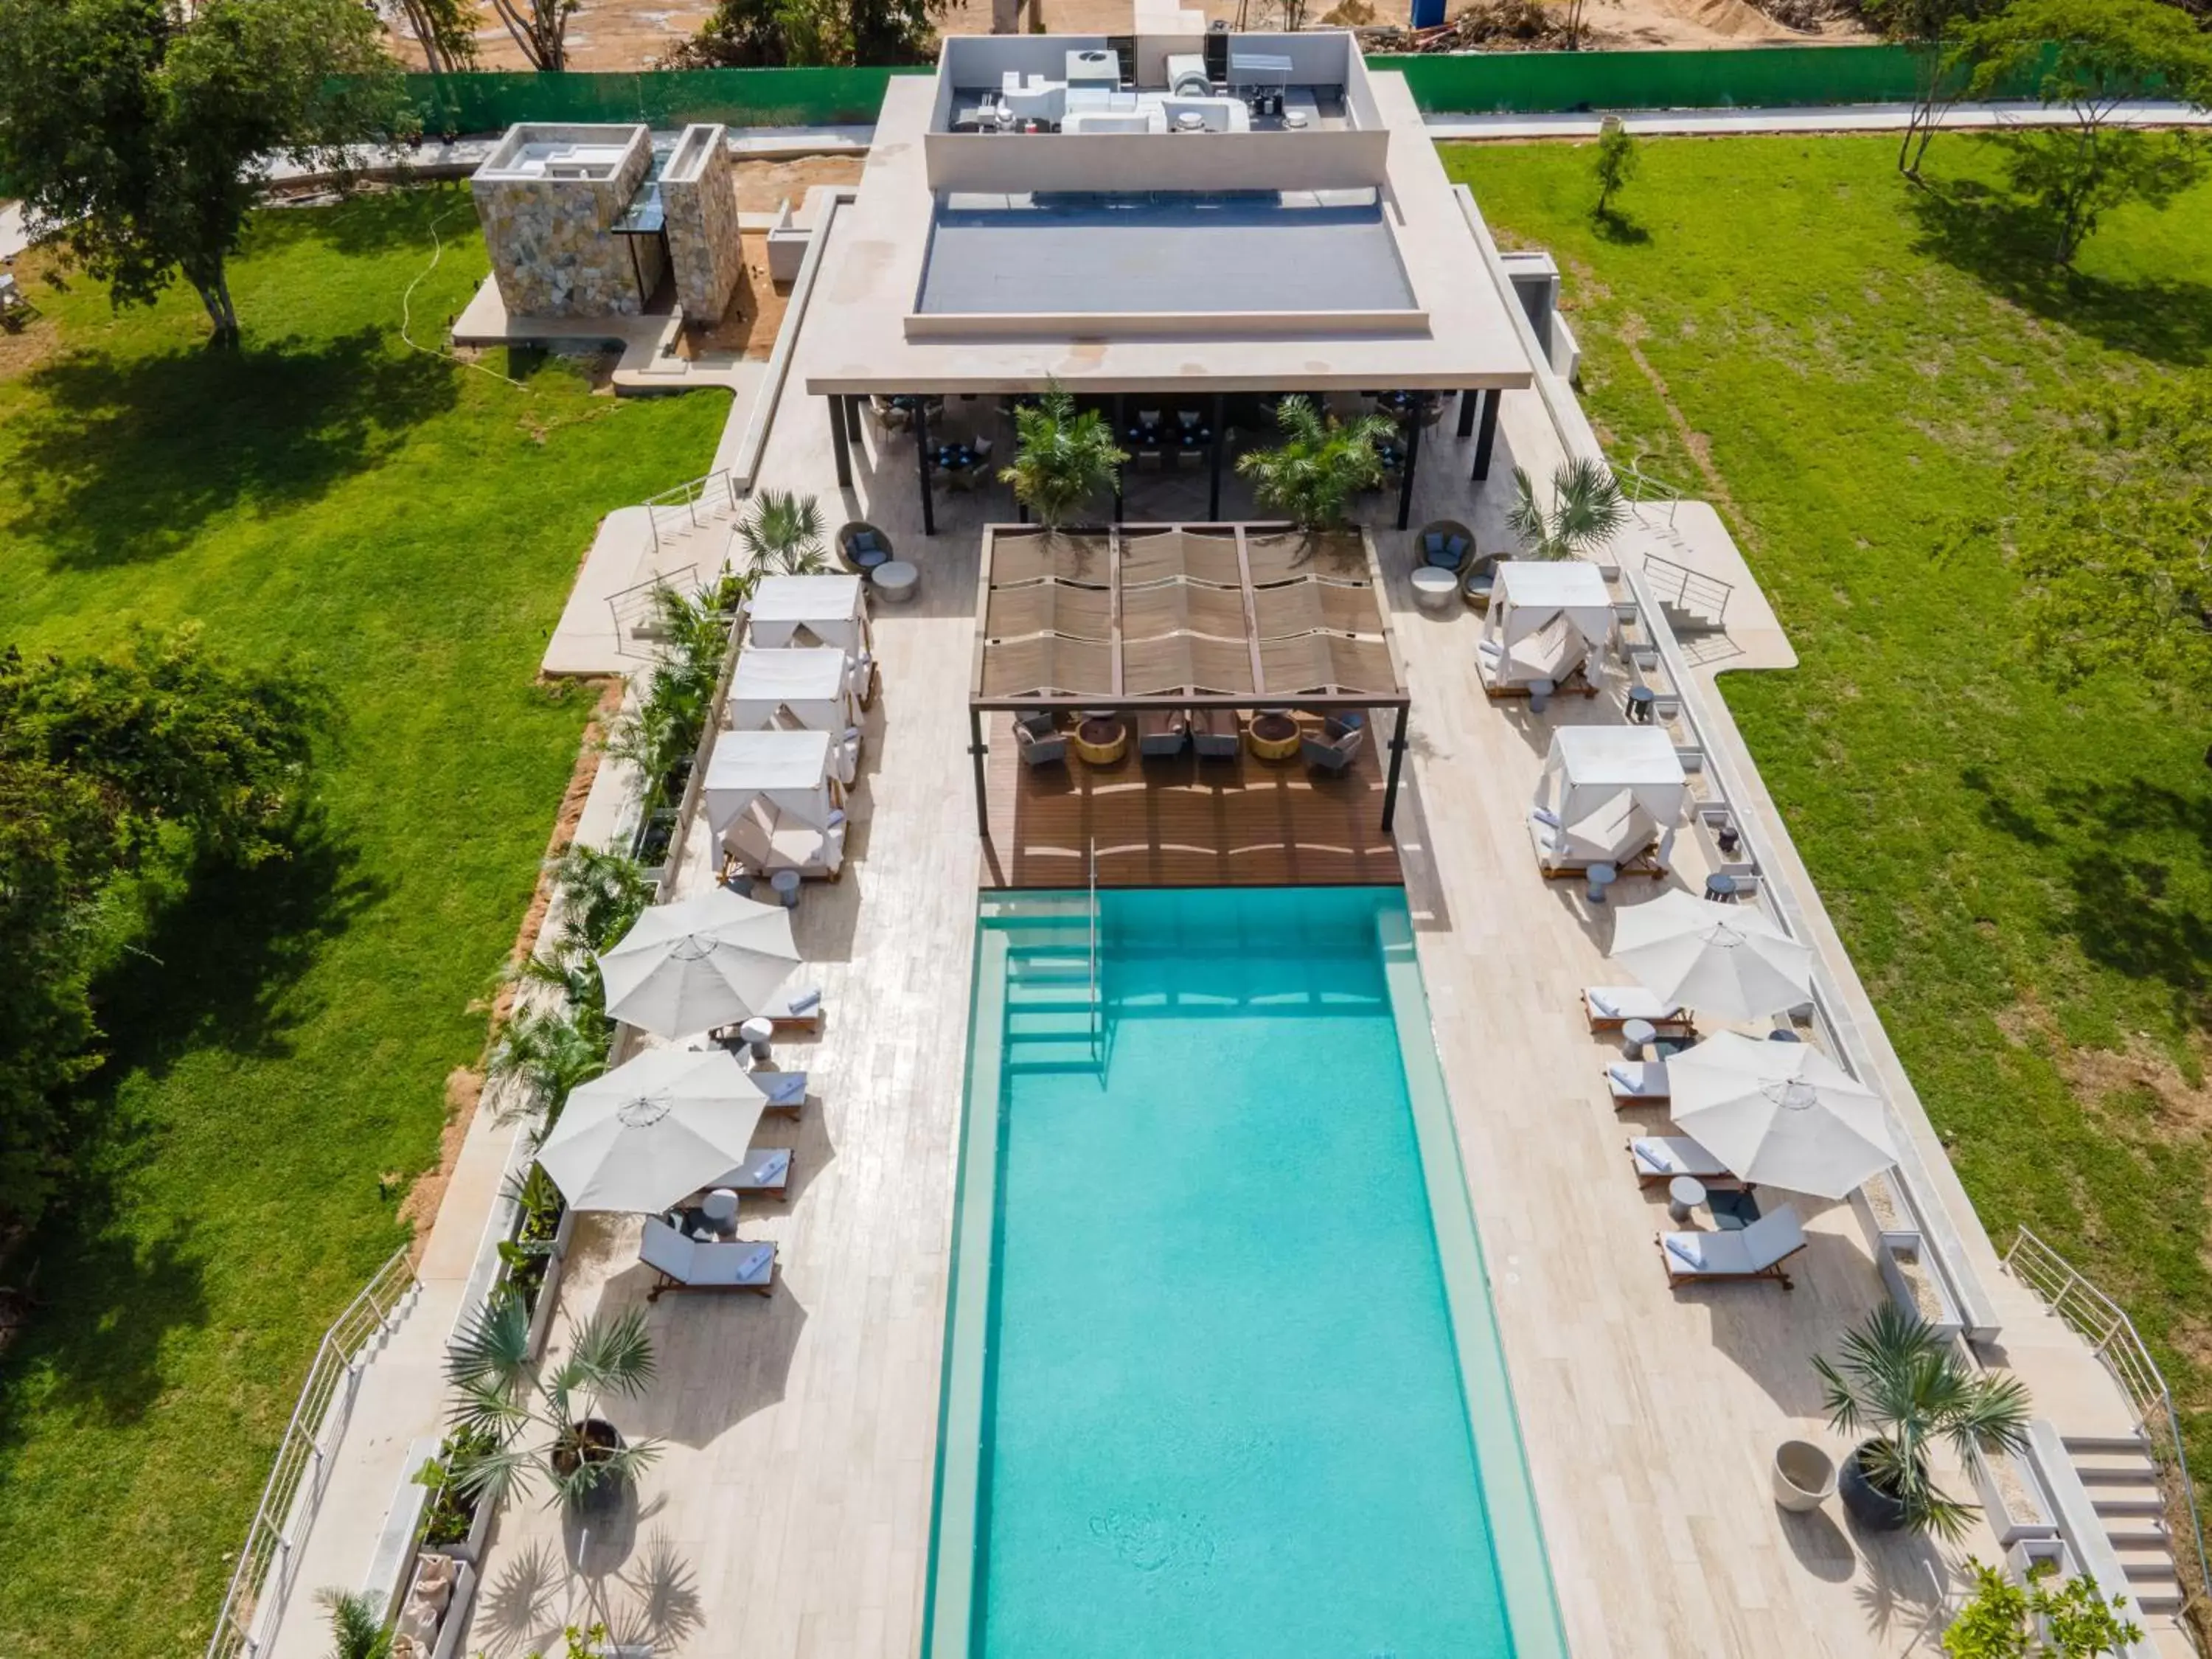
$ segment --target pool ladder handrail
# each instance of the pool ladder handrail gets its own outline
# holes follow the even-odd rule
[[[1098,907],[1095,836],[1088,843],[1089,906],[1088,910],[1089,939],[1087,957],[1088,978],[1087,1029],[1093,1066],[1099,1063],[1103,1021],[1099,1004],[1097,951]]]

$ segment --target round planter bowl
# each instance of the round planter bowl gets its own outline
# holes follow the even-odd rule
[[[1796,1513],[1807,1513],[1817,1510],[1836,1491],[1838,1476],[1834,1462],[1822,1448],[1808,1441],[1791,1439],[1777,1447],[1771,1464],[1771,1480],[1775,1501],[1783,1510]]]
[[[1904,1529],[1906,1509],[1901,1501],[1876,1489],[1867,1478],[1861,1467],[1859,1453],[1856,1449],[1839,1470],[1837,1488],[1847,1512],[1862,1526],[1872,1531],[1887,1532]]]

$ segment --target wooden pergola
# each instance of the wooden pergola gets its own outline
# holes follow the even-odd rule
[[[1279,708],[1316,712],[1394,710],[1382,829],[1392,829],[1411,706],[1382,600],[1382,584],[1371,544],[1363,532],[1309,533],[1284,524],[1157,524],[1048,530],[1029,525],[987,526],[983,532],[970,699],[971,748],[979,831],[988,836],[985,716],[1000,711],[1134,714],[1157,711]]]

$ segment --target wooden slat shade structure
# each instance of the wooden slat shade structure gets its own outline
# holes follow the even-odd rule
[[[979,823],[986,833],[983,714],[994,711],[1233,709],[1288,705],[1320,713],[1395,710],[1382,828],[1391,826],[1410,702],[1397,661],[1371,545],[1361,532],[1308,533],[1288,526],[1141,525],[1067,530],[994,526],[984,531],[970,703]]]

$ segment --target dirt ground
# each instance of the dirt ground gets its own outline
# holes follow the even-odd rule
[[[783,200],[789,199],[797,210],[809,187],[817,185],[855,184],[860,177],[866,159],[859,155],[829,155],[800,157],[787,161],[744,161],[732,167],[739,212],[774,212]]]
[[[1590,18],[1595,46],[1644,48],[1705,47],[1865,37],[1854,25],[1830,23],[1817,35],[1784,28],[1744,0],[1591,0]],[[590,71],[647,69],[676,44],[696,30],[714,9],[710,3],[670,3],[670,0],[580,0],[568,36],[574,68]],[[1127,33],[1133,28],[1133,0],[1031,0],[1053,33]],[[1188,0],[1211,19],[1259,28],[1272,26],[1279,15],[1279,0]],[[487,27],[477,32],[484,68],[526,68],[520,52],[486,9]],[[990,32],[991,0],[957,0],[939,25],[945,33],[980,33]],[[1377,21],[1403,21],[1407,9],[1403,0],[1370,0]],[[420,61],[410,39],[398,40],[402,53]],[[1327,9],[1328,0],[1309,0],[1311,16]]]

